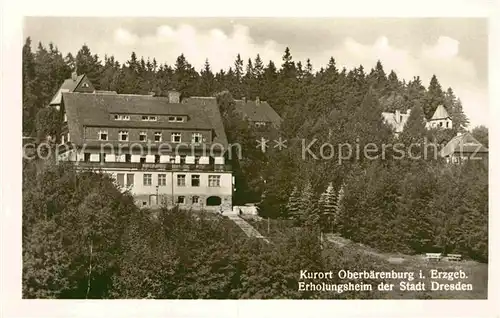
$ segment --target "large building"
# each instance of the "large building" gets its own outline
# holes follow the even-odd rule
[[[233,178],[230,165],[226,163],[225,155],[228,149],[228,143],[217,104],[213,102],[199,103],[189,99],[181,102],[179,93],[171,91],[168,97],[159,97],[152,95],[117,94],[113,92],[81,92],[60,90],[56,96],[61,95],[60,99],[56,100],[63,124],[60,149],[69,149],[61,155],[61,159],[75,162],[79,169],[98,169],[110,174],[115,178],[120,188],[130,190],[139,206],[148,207],[156,207],[163,203],[172,206],[177,205],[186,208],[222,211],[230,211],[232,207]]]

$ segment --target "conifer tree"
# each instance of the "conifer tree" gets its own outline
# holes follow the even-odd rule
[[[333,229],[334,223],[334,219],[336,211],[336,194],[333,187],[333,184],[330,182],[325,190],[321,195],[319,199],[319,206],[321,214],[320,224],[323,231],[329,231]]]
[[[302,207],[300,199],[300,191],[299,191],[297,186],[295,186],[289,196],[288,201],[286,206],[288,213],[288,215],[294,219],[295,219],[298,223],[301,218],[302,211],[301,210]]]

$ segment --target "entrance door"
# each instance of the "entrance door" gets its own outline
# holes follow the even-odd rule
[[[158,204],[158,200],[157,195],[150,195],[149,199],[150,201],[150,206],[157,206]]]

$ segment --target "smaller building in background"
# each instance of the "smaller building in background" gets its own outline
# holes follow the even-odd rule
[[[402,132],[405,125],[410,115],[411,110],[407,110],[406,113],[402,113],[401,111],[397,110],[394,112],[382,112],[382,116],[386,123],[390,125],[393,129],[395,134],[398,134]]]
[[[473,137],[470,133],[466,133],[462,134],[459,133],[443,147],[440,153],[441,157],[445,158],[448,163],[459,164],[469,160],[481,160],[487,164],[488,156],[488,149]]]
[[[91,82],[85,74],[79,75],[75,72],[73,72],[71,78],[65,80],[61,86],[48,105],[58,110],[60,110],[61,103],[62,99],[62,94],[67,92],[74,93],[72,92],[87,93],[94,93],[95,89]]]
[[[239,100],[235,100],[236,106],[236,111],[241,114],[243,118],[247,120],[258,130],[262,131],[266,131],[279,128],[281,124],[282,120],[276,111],[270,106],[268,102],[264,101],[260,101],[258,96],[255,101],[245,99]]]
[[[439,105],[436,109],[433,115],[430,120],[427,121],[426,127],[429,128],[450,129],[453,127],[452,121],[450,116],[447,111],[443,105]]]

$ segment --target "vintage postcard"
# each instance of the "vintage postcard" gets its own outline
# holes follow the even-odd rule
[[[136,300],[316,300],[320,303],[344,300],[491,300],[489,228],[489,178],[492,114],[489,101],[489,17],[214,17],[158,17],[148,16],[23,16],[20,49],[22,68],[22,100],[15,110],[22,111],[22,228],[22,274],[19,281],[23,302],[31,299],[100,300],[105,299]]]

